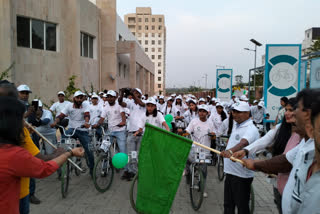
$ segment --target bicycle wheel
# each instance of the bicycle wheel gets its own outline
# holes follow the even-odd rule
[[[225,175],[224,170],[224,161],[223,157],[219,156],[218,162],[217,166],[218,178],[220,181],[223,181]]]
[[[114,169],[111,162],[112,161],[111,158],[110,152],[109,150],[107,154],[100,155],[100,156],[96,162],[93,171],[93,180],[95,187],[98,191],[102,193],[108,190],[110,187],[112,183],[114,174]]]
[[[76,158],[75,161],[76,164],[81,168],[82,168],[82,158]],[[76,176],[80,176],[81,172],[78,168],[74,167],[75,172]]]
[[[190,187],[190,196],[192,208],[196,211],[200,209],[203,200],[204,188],[205,184],[204,177],[203,173],[200,167],[196,166],[194,168],[193,176],[191,176]]]
[[[250,194],[250,203],[249,201],[250,205],[250,214],[253,214],[254,213],[255,205],[255,197],[253,185],[251,185]]]
[[[217,162],[219,157],[218,158],[217,154],[212,152],[212,166],[216,166]]]
[[[137,188],[138,182],[137,184],[138,178],[138,174],[136,174],[135,177],[134,177],[131,185],[129,194],[130,198],[130,203],[132,207],[136,212],[137,213],[139,213],[137,209],[136,208],[136,202],[137,192]]]
[[[70,164],[67,160],[66,164],[65,162],[61,168],[61,189],[62,197],[65,198],[67,197],[69,183],[70,177]]]

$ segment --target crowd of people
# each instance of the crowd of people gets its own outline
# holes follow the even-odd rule
[[[27,85],[21,85],[16,88],[13,84],[3,80],[0,84],[0,190],[0,210],[5,210],[9,213],[29,214],[29,203],[41,203],[35,195],[36,183],[34,178],[42,178],[53,174],[71,155],[80,156],[87,155],[89,175],[93,177],[94,155],[89,148],[90,142],[89,129],[95,129],[98,137],[102,136],[102,128],[107,127],[111,137],[115,138],[120,152],[129,154],[133,151],[139,151],[140,143],[147,123],[184,136],[189,134],[201,140],[201,144],[214,148],[215,144],[211,136],[228,136],[229,140],[225,151],[220,152],[224,159],[224,171],[226,175],[224,186],[224,213],[250,213],[249,209],[250,189],[256,170],[275,176],[274,189],[275,202],[280,213],[315,213],[319,212],[320,193],[316,190],[320,183],[320,90],[305,89],[292,98],[281,97],[281,107],[274,124],[264,122],[271,117],[265,107],[263,98],[249,103],[249,99],[244,95],[240,97],[234,96],[227,102],[214,97],[196,97],[192,94],[149,97],[138,88],[131,89],[125,88],[118,91],[109,90],[103,92],[86,94],[80,91],[75,92],[71,102],[67,101],[63,91],[57,92],[57,101],[49,109],[45,109],[40,99],[29,100],[29,96],[32,91]],[[31,123],[39,133],[57,145],[57,132],[65,137],[62,126],[66,128],[66,134],[75,133],[73,137],[78,139],[83,147],[70,150],[54,149],[48,144],[43,141],[45,153],[39,151],[40,137],[35,133],[29,132],[28,126],[24,121]],[[129,162],[124,168],[121,179],[131,181],[138,171],[137,162]],[[256,159],[256,153],[265,149],[270,150],[272,157],[266,160]],[[264,135],[258,132],[257,125],[263,125],[268,132]],[[165,116],[171,114],[173,119],[171,124],[166,123]],[[241,159],[244,165],[231,161],[230,157]]]

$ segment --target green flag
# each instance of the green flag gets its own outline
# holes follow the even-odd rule
[[[181,180],[182,176],[191,147],[192,143],[190,139],[185,138],[149,124],[146,124],[145,132],[143,136],[139,153],[138,174],[138,185],[136,207],[139,213],[150,214],[165,214],[169,213],[178,188]]]

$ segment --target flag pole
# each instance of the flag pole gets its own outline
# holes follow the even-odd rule
[[[31,129],[40,137],[49,144],[49,145],[55,149],[57,149],[57,147],[53,144],[45,137],[40,133],[30,124],[26,121],[25,120],[25,124]],[[68,157],[68,161],[73,165],[79,170],[82,172],[83,172],[83,169],[81,168],[75,163],[70,159]]]
[[[203,148],[211,151],[219,155],[220,155],[221,152],[212,148],[206,146],[201,144],[194,141],[193,140],[193,144],[194,144]],[[235,158],[231,156],[230,159],[233,161],[241,163],[243,166],[244,164],[244,162],[242,160]]]

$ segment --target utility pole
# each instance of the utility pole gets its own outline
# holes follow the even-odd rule
[[[205,78],[205,89],[207,89],[207,80],[208,74],[204,74],[204,77],[202,78]]]

